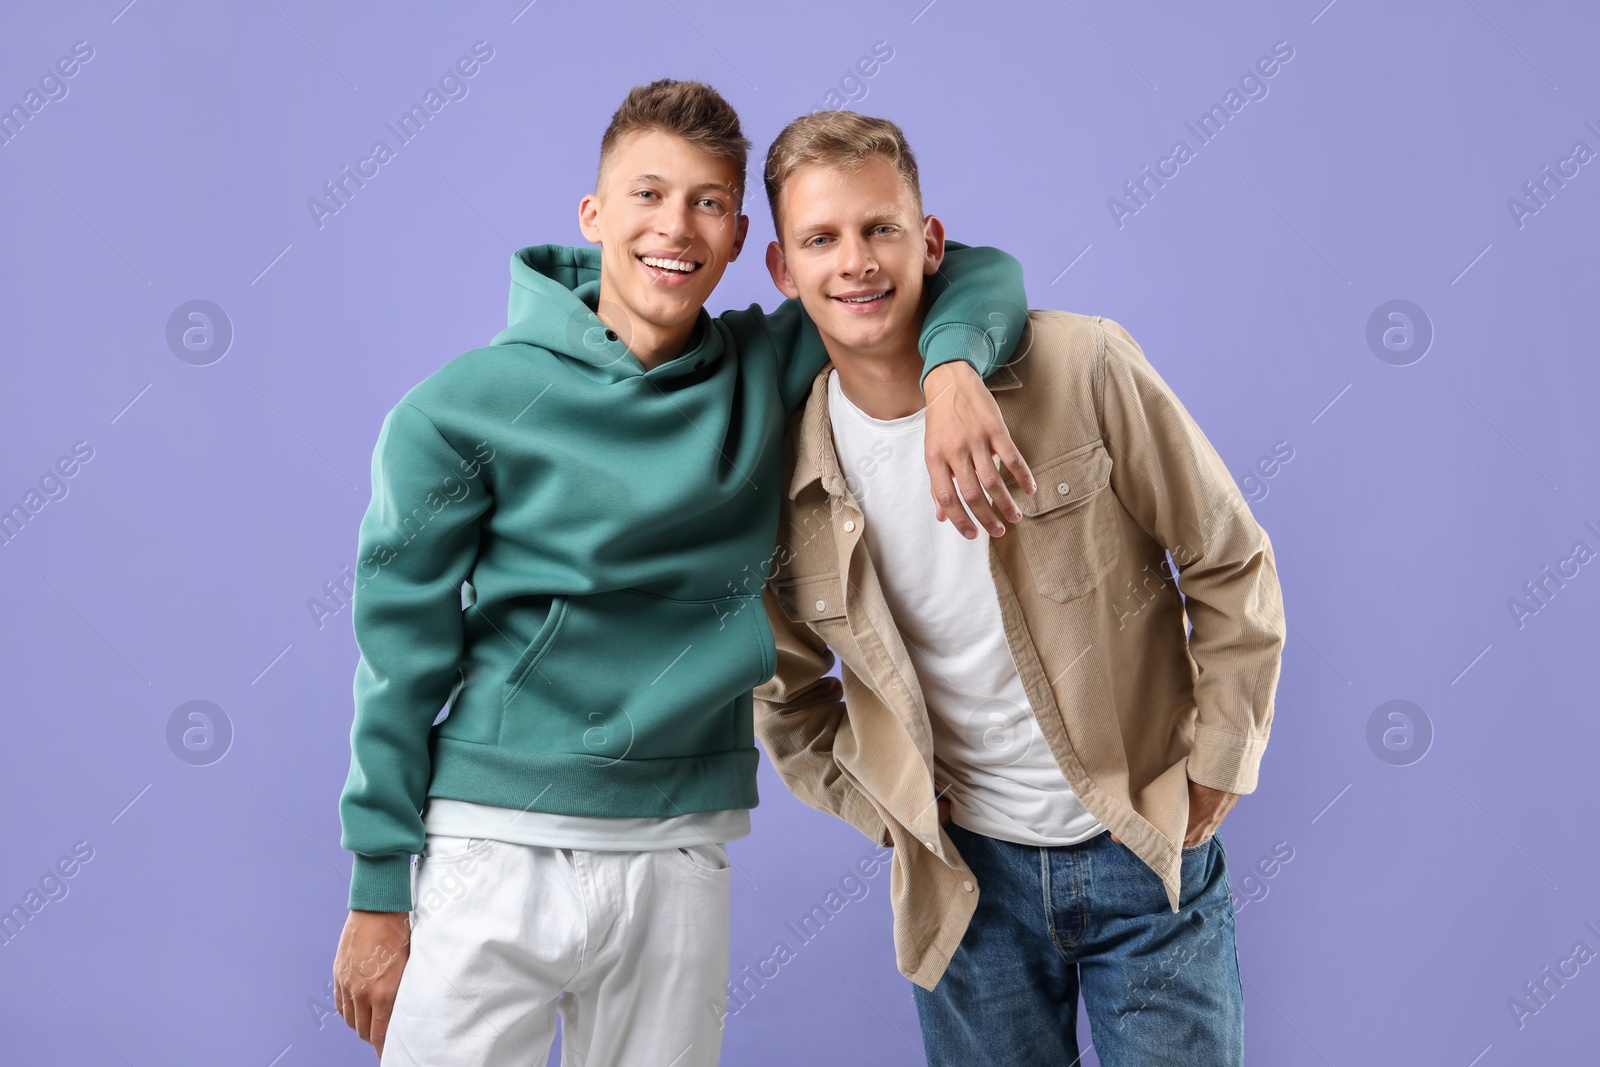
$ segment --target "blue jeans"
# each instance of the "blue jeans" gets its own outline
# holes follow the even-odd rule
[[[1130,850],[1104,833],[1073,846],[1042,848],[1001,841],[946,823],[944,827],[975,875],[980,891],[976,913],[935,990],[913,987],[929,1066],[1078,1065],[1077,1000],[1081,989],[1091,1028],[1091,1039],[1103,1067],[1236,1067],[1242,1063],[1243,1004],[1225,851],[1220,835],[1183,851],[1179,912],[1171,912],[1161,880]]]

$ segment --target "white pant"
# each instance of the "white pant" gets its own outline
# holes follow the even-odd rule
[[[730,872],[723,844],[629,852],[589,851],[430,835],[414,871],[411,946],[385,1041],[382,1067],[545,1067],[561,1014],[564,1067],[715,1067],[719,1059],[726,998],[730,929]]]

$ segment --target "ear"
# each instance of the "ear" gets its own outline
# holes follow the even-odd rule
[[[578,220],[580,229],[585,239],[592,243],[601,244],[601,236],[598,224],[598,216],[600,212],[600,199],[598,194],[592,193],[581,198],[578,210]]]
[[[945,254],[945,230],[940,220],[936,216],[929,214],[923,221],[923,233],[925,245],[925,261],[924,274],[930,276],[938,272]]]
[[[778,241],[774,241],[769,244],[766,254],[766,264],[775,285],[786,297],[797,300],[800,296],[800,291],[788,272],[782,247]]]
[[[749,217],[741,212],[737,217],[736,232],[729,257],[730,264],[739,257],[748,234]]]

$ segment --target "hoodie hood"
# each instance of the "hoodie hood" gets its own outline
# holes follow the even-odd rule
[[[521,248],[511,256],[507,328],[492,338],[491,345],[527,344],[605,371],[613,381],[647,374],[641,363],[595,313],[600,290],[601,254],[598,248],[547,244]],[[720,356],[722,344],[703,307],[684,354],[648,372],[653,381],[671,378],[686,372],[692,373]]]

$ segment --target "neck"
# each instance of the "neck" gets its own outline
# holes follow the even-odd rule
[[[844,393],[855,406],[871,417],[886,421],[911,415],[926,406],[920,383],[923,360],[917,346],[921,324],[919,319],[909,337],[869,349],[857,349],[842,345],[824,335],[824,341]]]
[[[627,345],[629,350],[647,371],[679,357],[686,348],[698,319],[697,315],[678,325],[661,326],[630,312],[624,304],[614,298],[603,275],[595,315]]]

